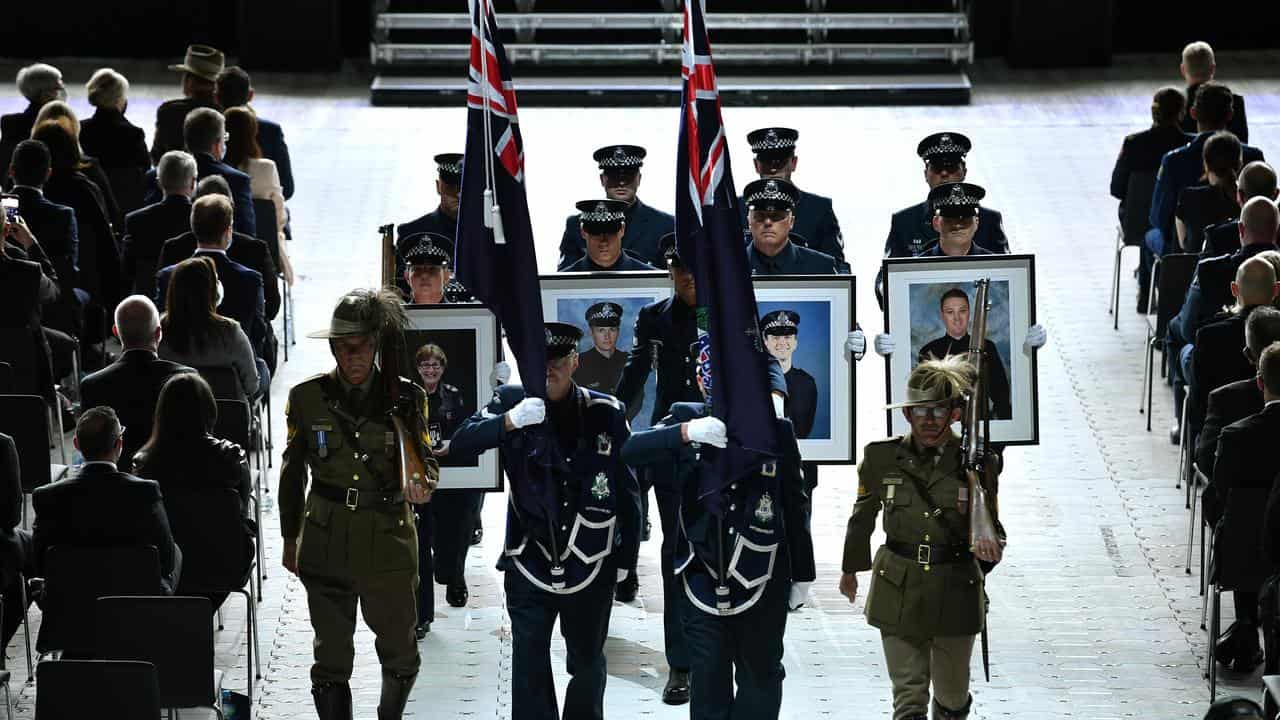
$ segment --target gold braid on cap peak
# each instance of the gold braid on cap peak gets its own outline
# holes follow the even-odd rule
[[[940,359],[931,358],[921,362],[912,371],[907,380],[908,387],[922,390],[923,394],[941,399],[949,398],[959,400],[972,390],[976,377],[975,368],[964,355],[951,355]]]

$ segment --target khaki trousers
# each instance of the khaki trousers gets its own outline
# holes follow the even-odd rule
[[[970,677],[970,660],[976,636],[941,636],[930,638],[909,638],[882,632],[882,641],[888,674],[893,686],[894,720],[901,720],[928,716],[930,707],[930,682],[936,701],[950,710],[964,707],[968,700]]]

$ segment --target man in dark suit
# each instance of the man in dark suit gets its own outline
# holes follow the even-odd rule
[[[234,227],[236,231],[248,235],[255,235],[257,231],[250,179],[248,175],[222,162],[225,151],[225,120],[219,111],[207,108],[199,108],[189,113],[184,129],[187,151],[196,159],[198,180],[215,175],[226,180],[234,202]],[[146,199],[148,203],[161,201],[161,192],[154,167],[147,175],[148,194]]]
[[[11,223],[5,214],[0,214],[0,328],[26,333],[35,345],[35,357],[14,357],[0,349],[0,359],[13,364],[15,369],[33,367],[34,373],[29,379],[39,388],[51,388],[55,380],[71,375],[76,342],[70,335],[42,326],[42,306],[56,301],[60,292],[54,267],[20,215]]]
[[[116,362],[84,378],[81,384],[82,409],[104,406],[114,409],[125,427],[122,450],[118,465],[121,470],[132,473],[133,455],[151,436],[154,411],[161,388],[170,377],[185,372],[195,372],[192,368],[158,358],[157,353],[161,335],[159,314],[151,300],[145,296],[134,295],[124,299],[116,309],[113,333],[121,342],[122,352]]]
[[[253,108],[258,124],[257,141],[264,157],[275,162],[281,183],[283,195],[286,200],[292,197],[295,189],[289,153],[282,129],[279,124],[264,117]],[[249,74],[237,65],[227,68],[217,76],[215,96],[219,105],[225,109],[240,106],[249,106],[254,97],[254,92]]]
[[[211,257],[216,267],[218,279],[223,291],[222,301],[218,307],[219,314],[237,320],[255,348],[255,354],[262,359],[263,344],[269,329],[265,319],[265,307],[262,278],[259,273],[231,260],[227,255],[227,248],[232,238],[231,224],[232,212],[231,201],[222,195],[214,194],[198,198],[193,204],[191,219],[192,231],[197,242],[194,255]],[[168,282],[175,266],[169,264],[157,273],[157,306],[164,310]]]
[[[1201,41],[1191,43],[1183,48],[1180,72],[1187,85],[1186,95],[1188,104],[1193,103],[1199,89],[1204,83],[1213,81],[1216,73],[1216,64],[1214,52],[1209,44]],[[1241,143],[1247,143],[1249,136],[1244,97],[1232,93],[1232,118],[1226,129],[1235,134]],[[1182,129],[1189,133],[1197,132],[1194,118],[1188,116],[1182,120]]]
[[[658,244],[663,235],[674,230],[674,216],[645,205],[637,196],[646,149],[633,145],[613,145],[598,149],[592,154],[600,169],[599,178],[607,198],[627,203],[624,221],[627,228],[623,249],[638,260],[658,268],[666,267]],[[582,235],[579,214],[575,213],[567,218],[560,246],[560,257],[556,270],[563,271],[586,255],[586,242]]]
[[[31,232],[40,242],[56,270],[59,286],[58,300],[45,308],[43,321],[46,326],[58,329],[70,335],[79,336],[82,326],[82,306],[87,297],[78,295],[75,289],[79,278],[78,261],[79,247],[76,217],[73,209],[50,201],[44,197],[42,188],[51,171],[49,150],[42,142],[25,139],[14,151],[8,175],[15,181],[11,192],[19,198],[19,211]]]
[[[804,246],[834,257],[842,274],[850,274],[850,267],[844,257],[844,242],[830,198],[808,192],[797,187],[798,197],[795,207],[793,235],[802,239]],[[799,160],[795,152],[799,132],[790,128],[773,127],[755,130],[748,134],[747,140],[755,156],[754,167],[759,179],[775,178],[791,182]],[[746,241],[750,241],[746,203],[739,200],[739,212]]]
[[[233,230],[231,244],[226,250],[227,257],[235,262],[259,273],[263,280],[265,317],[269,322],[275,318],[281,306],[281,297],[279,287],[279,276],[268,246],[265,241]],[[168,267],[192,256],[197,250],[196,235],[191,231],[189,217],[187,227],[164,242],[160,250],[158,267]],[[195,200],[213,194],[225,197],[234,204],[225,180],[217,175],[204,178],[198,183],[195,190]]]
[[[28,101],[28,106],[21,112],[0,116],[0,169],[8,168],[16,146],[23,141],[29,139],[39,110],[49,101],[66,99],[66,92],[61,73],[57,68],[43,63],[38,63],[21,68],[17,76],[17,84],[20,92]],[[13,180],[6,174],[0,181],[0,187],[11,188]]]
[[[167,240],[190,231],[191,204],[196,185],[197,166],[194,157],[182,150],[173,150],[164,154],[157,167],[157,178],[164,195],[162,200],[129,213],[125,220],[126,233],[122,242],[122,275],[136,293],[152,297],[155,293],[155,274],[160,265],[161,250]]]
[[[1237,181],[1236,201],[1241,207],[1252,198],[1260,196],[1275,201],[1280,194],[1277,190],[1277,177],[1275,171],[1267,162],[1255,161],[1243,166]],[[1240,248],[1239,219],[1205,228],[1205,241],[1200,254],[1200,260],[1232,253]]]
[[[1248,377],[1221,386],[1209,392],[1204,422],[1196,439],[1195,459],[1201,471],[1208,476],[1212,476],[1216,449],[1222,428],[1262,410],[1263,406],[1262,392],[1256,381],[1255,373],[1251,372]],[[1244,353],[1253,369],[1263,349],[1275,342],[1280,342],[1280,310],[1264,306],[1253,309],[1245,323]]]
[[[170,595],[178,585],[182,553],[173,540],[158,484],[118,470],[116,465],[122,450],[122,428],[114,411],[107,407],[97,407],[83,413],[76,427],[75,446],[85,458],[85,464],[65,480],[38,488],[32,496],[36,516],[32,526],[35,565],[42,568],[46,549],[57,545],[89,547],[154,545],[158,552],[160,568],[157,587]]]
[[[167,151],[184,149],[184,123],[189,113],[198,108],[220,109],[215,98],[215,82],[218,75],[224,68],[225,60],[222,52],[214,48],[201,45],[191,45],[187,49],[183,63],[169,66],[170,70],[182,72],[182,98],[166,101],[157,108],[155,130],[151,152],[153,162],[158,162]]]

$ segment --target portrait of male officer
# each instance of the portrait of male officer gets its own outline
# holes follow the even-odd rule
[[[606,198],[623,203],[625,223],[627,227],[623,248],[636,259],[653,266],[663,267],[663,260],[659,247],[659,241],[663,235],[674,230],[674,216],[651,207],[642,202],[637,195],[642,177],[641,169],[647,152],[643,147],[632,145],[609,145],[594,151],[593,158],[599,166],[599,178]],[[586,255],[586,243],[580,232],[580,218],[576,214],[568,217],[560,246],[560,257],[556,268],[563,271]]]
[[[970,302],[968,294],[961,288],[953,287],[942,294],[939,304],[939,311],[941,322],[945,330],[944,335],[923,345],[917,357],[917,362],[951,356],[963,356],[968,353],[971,341],[969,332],[970,318]],[[987,363],[987,392],[990,403],[990,418],[994,420],[1007,420],[1012,418],[1010,386],[1006,362],[1002,357],[993,341],[987,336],[984,343],[984,352]]]
[[[766,350],[778,361],[786,379],[787,395],[785,414],[793,423],[795,436],[800,439],[808,438],[815,423],[818,397],[817,382],[811,374],[793,364],[793,360],[799,338],[800,314],[790,310],[777,310],[766,314],[761,318],[760,325]]]
[[[574,375],[575,382],[586,388],[611,395],[620,379],[627,360],[627,353],[617,348],[623,316],[623,306],[612,302],[600,302],[590,306],[584,314],[593,347],[580,354],[579,366]]]

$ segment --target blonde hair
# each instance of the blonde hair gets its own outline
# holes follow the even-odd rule
[[[129,82],[123,75],[110,68],[102,68],[94,72],[85,86],[89,103],[98,108],[109,108],[120,110],[126,101],[129,88]]]
[[[37,114],[33,127],[37,127],[47,121],[55,121],[69,132],[78,145],[80,133],[80,121],[71,106],[64,101],[57,100],[46,103]]]

